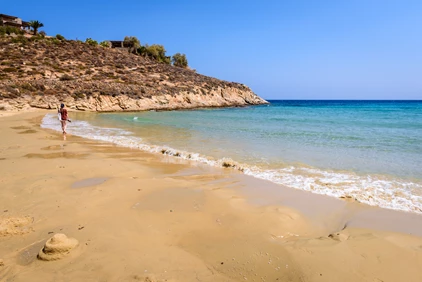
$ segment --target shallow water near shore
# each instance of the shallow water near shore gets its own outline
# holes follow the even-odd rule
[[[336,197],[350,196],[364,203],[391,209],[422,213],[422,128],[422,102],[418,101],[272,101],[270,105],[241,108],[209,109],[186,111],[93,114],[89,113],[71,113],[72,121],[69,125],[68,132],[82,137],[111,142],[119,145],[191,160],[213,166],[224,166],[239,170],[249,175],[299,189]],[[56,115],[48,114],[44,117],[41,127],[60,130]]]

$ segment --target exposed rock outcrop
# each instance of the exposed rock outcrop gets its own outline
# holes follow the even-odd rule
[[[0,49],[3,57],[0,66],[0,110],[10,110],[23,109],[30,107],[49,109],[54,108],[63,101],[72,109],[91,111],[135,111],[156,109],[160,110],[183,109],[203,107],[216,107],[239,106],[262,104],[268,103],[251,91],[247,86],[238,83],[223,81],[198,74],[194,71],[156,62],[129,53],[123,50],[110,49],[99,46],[93,46],[75,41],[59,41],[55,39],[46,39],[17,43],[13,43],[11,38],[5,37],[0,39]]]

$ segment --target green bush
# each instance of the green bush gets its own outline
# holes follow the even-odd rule
[[[97,41],[90,38],[87,38],[85,42],[85,43],[90,45],[93,46],[97,46],[98,44],[98,42]]]
[[[41,31],[40,33],[37,33],[39,34],[33,36],[30,38],[28,39],[31,41],[36,41],[43,40],[45,37]]]
[[[111,45],[109,41],[102,41],[99,45],[106,48],[110,48],[111,46],[109,45]]]
[[[56,44],[60,44],[62,41],[54,37],[54,38],[51,39],[52,43]]]
[[[6,35],[15,34],[20,35],[24,34],[24,31],[16,27],[6,26],[0,26],[0,34],[2,35]]]
[[[63,41],[65,40],[65,37],[59,34],[57,34],[56,37],[58,40]]]

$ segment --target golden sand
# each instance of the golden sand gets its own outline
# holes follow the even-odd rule
[[[421,217],[403,213],[388,213],[383,210],[302,192],[279,189],[275,193],[268,182],[249,179],[230,169],[216,169],[185,162],[177,162],[168,157],[154,155],[70,136],[64,141],[62,135],[56,132],[43,130],[39,127],[40,118],[45,112],[1,116],[0,122],[0,281],[372,281],[422,281],[422,238],[413,225],[421,222]],[[57,233],[64,234],[71,239],[59,235],[54,242],[66,245],[66,255],[57,260],[44,261],[37,258],[49,239]],[[385,218],[386,226],[374,224],[387,215],[393,219]]]

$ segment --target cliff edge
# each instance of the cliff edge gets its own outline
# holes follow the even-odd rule
[[[102,112],[121,111],[161,110],[254,105],[268,103],[242,84],[224,81],[198,74],[192,70],[172,66],[129,53],[125,50],[105,48],[101,46],[94,46],[78,41],[61,41],[56,38],[18,41],[11,36],[0,38],[0,110],[18,110],[32,107],[48,109],[55,108],[60,102],[64,102],[70,109]]]

